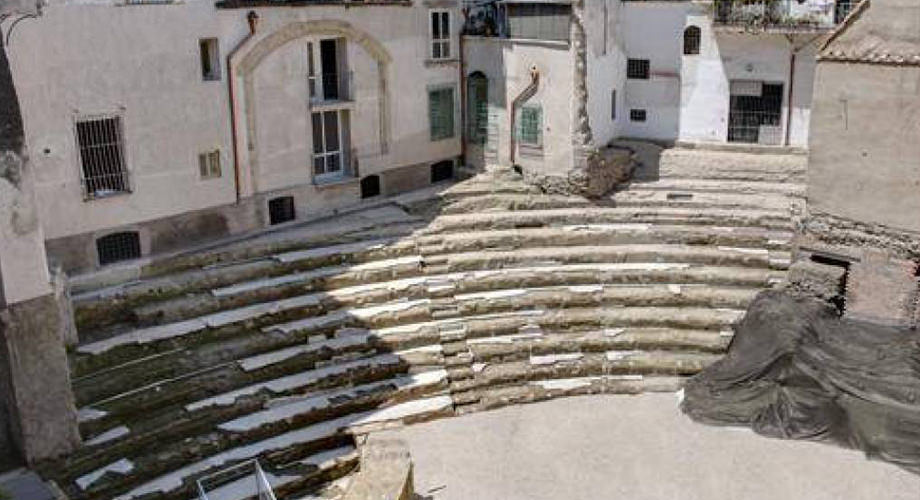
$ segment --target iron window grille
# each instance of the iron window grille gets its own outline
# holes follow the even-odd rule
[[[647,111],[644,109],[630,109],[630,121],[635,122],[645,122],[647,119]]]
[[[683,55],[699,55],[701,47],[701,29],[696,26],[690,26],[685,29],[683,36]]]
[[[431,58],[436,60],[447,59],[451,58],[450,33],[450,15],[449,11],[443,10],[435,10],[430,12]]]
[[[835,6],[835,12],[834,21],[836,25],[844,21],[852,10],[855,5],[858,4],[858,0],[837,0]]]
[[[627,64],[627,79],[650,79],[650,61],[647,59],[628,59]]]
[[[81,179],[85,201],[117,194],[130,192],[129,178],[125,163],[121,117],[117,116],[104,116],[76,120],[75,129],[81,164]]]
[[[132,231],[114,233],[97,239],[96,242],[99,265],[105,265],[121,261],[136,259],[141,257],[141,250],[139,236],[137,232]]]

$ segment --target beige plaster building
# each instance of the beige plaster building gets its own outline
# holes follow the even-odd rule
[[[40,16],[17,24],[8,47],[14,78],[22,103],[27,142],[33,154],[36,199],[52,264],[73,272],[129,258],[162,253],[273,224],[333,214],[338,209],[450,178],[461,151],[458,55],[461,23],[458,1],[286,2],[104,0],[98,2],[55,0],[44,7]]]

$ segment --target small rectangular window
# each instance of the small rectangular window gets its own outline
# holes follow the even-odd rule
[[[450,160],[445,160],[431,165],[431,182],[432,184],[448,180],[453,179],[454,175],[454,162]]]
[[[294,198],[291,196],[285,196],[269,200],[268,206],[269,210],[269,221],[271,225],[275,225],[294,220],[296,217],[294,202]]]
[[[120,232],[107,235],[96,240],[97,252],[99,265],[105,265],[121,261],[136,259],[141,257],[141,250],[139,236],[137,232],[131,231],[126,232]]]
[[[531,105],[521,108],[520,117],[520,131],[519,135],[521,144],[525,145],[538,147],[541,145],[542,117],[542,109],[538,106]]]
[[[617,91],[613,90],[611,93],[611,120],[615,121],[617,116]]]
[[[121,118],[117,116],[108,117],[90,118],[78,120],[75,125],[75,129],[81,164],[84,198],[88,200],[120,193],[130,192],[123,147]]]
[[[448,59],[451,57],[450,34],[450,15],[449,11],[437,10],[430,13],[431,58],[436,60],[443,59]]]
[[[647,118],[647,111],[644,109],[630,109],[630,121],[637,122],[645,122]]]
[[[440,88],[429,91],[429,104],[430,136],[432,141],[442,140],[454,137],[455,133],[454,120],[454,88]]]
[[[199,39],[200,58],[201,62],[202,77],[206,81],[221,80],[218,38]]]
[[[199,154],[199,162],[200,176],[202,179],[221,178],[220,152],[218,149],[213,151]]]
[[[627,64],[627,79],[650,79],[650,61],[646,59],[628,59]]]

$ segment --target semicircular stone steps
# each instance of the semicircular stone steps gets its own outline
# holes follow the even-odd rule
[[[299,498],[323,488],[340,488],[357,463],[356,436],[381,428],[560,396],[678,390],[683,380],[717,360],[731,341],[734,326],[756,293],[782,280],[790,263],[793,217],[801,202],[801,186],[780,182],[781,172],[773,172],[762,182],[739,175],[726,180],[687,176],[635,183],[601,201],[542,194],[509,171],[492,170],[429,196],[413,195],[394,200],[376,230],[363,221],[336,229],[327,221],[319,239],[309,225],[154,263],[121,284],[108,279],[81,279],[74,300],[81,341],[70,357],[85,446],[48,469],[74,499],[193,499],[196,479],[258,457],[281,500]],[[213,486],[216,497],[232,500],[247,498],[245,478],[230,477]]]

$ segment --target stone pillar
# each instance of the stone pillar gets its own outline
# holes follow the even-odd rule
[[[47,265],[43,233],[40,225],[25,142],[22,118],[5,47],[0,38],[0,401],[0,409],[4,414],[0,419],[0,450],[14,448],[27,464],[62,455],[74,449],[80,442],[64,340],[71,317],[65,308],[66,294],[54,294]],[[11,13],[0,7],[0,14]]]

